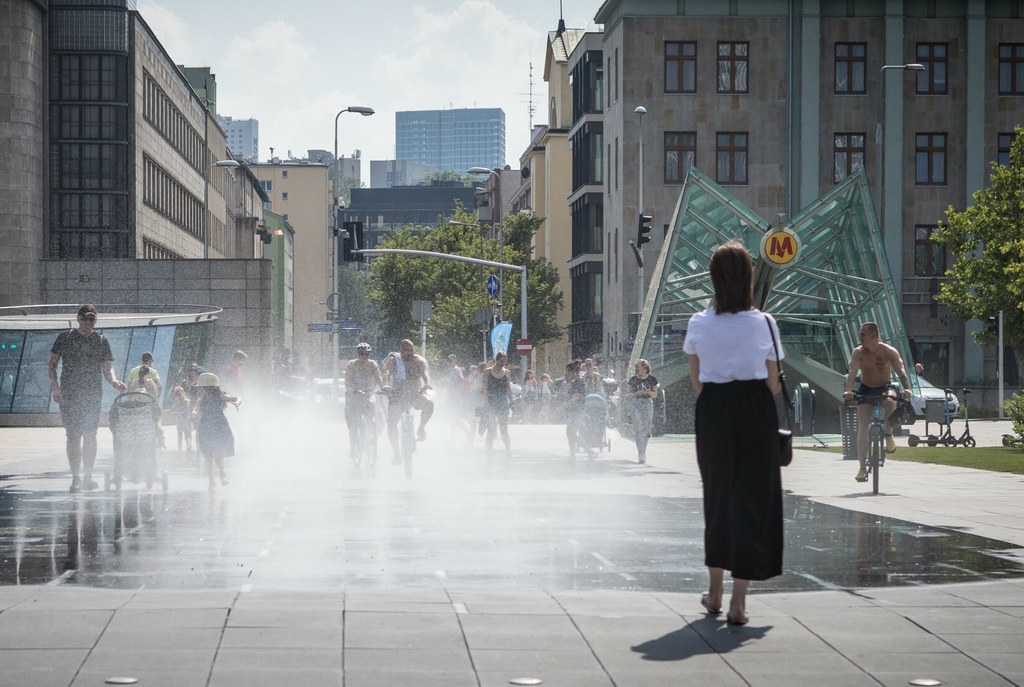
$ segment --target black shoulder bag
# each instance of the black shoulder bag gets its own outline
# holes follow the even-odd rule
[[[786,428],[779,427],[778,431],[779,453],[779,461],[781,466],[788,466],[793,459],[791,405],[785,382],[785,377],[779,355],[779,350],[774,331],[769,320],[766,315],[765,320],[770,332],[779,370],[778,374],[786,412]]]

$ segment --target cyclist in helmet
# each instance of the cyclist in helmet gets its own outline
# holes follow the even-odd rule
[[[357,357],[348,363],[345,370],[345,417],[349,432],[352,455],[356,459],[358,449],[358,432],[353,429],[363,416],[368,416],[371,430],[375,432],[373,399],[375,388],[384,386],[379,366],[371,357],[372,349],[369,343],[363,342],[356,346]]]

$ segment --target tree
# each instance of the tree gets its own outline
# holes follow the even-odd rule
[[[952,312],[964,320],[977,319],[983,321],[1003,310],[1004,324],[1004,344],[1012,348],[1019,362],[1024,342],[1024,128],[1018,126],[1015,130],[1007,167],[993,163],[989,186],[974,193],[972,205],[961,211],[948,207],[933,239],[947,248],[955,263],[945,272],[948,280],[940,286],[937,300],[947,305]],[[996,336],[983,327],[973,335],[980,345],[990,345],[996,342]]]
[[[461,357],[473,359],[481,354],[481,329],[476,317],[478,311],[492,312],[492,301],[484,286],[489,269],[463,262],[398,255],[375,256],[370,264],[369,296],[380,311],[382,332],[390,341],[417,336],[418,324],[411,318],[411,303],[415,300],[428,300],[433,303],[432,318],[428,326],[430,345],[436,354],[455,353]],[[465,208],[457,207],[451,223],[443,216],[434,227],[404,227],[385,236],[379,247],[421,250],[498,261],[501,255],[507,264],[521,265],[529,254],[531,240],[542,219],[519,215],[509,216],[502,231],[491,239]],[[528,260],[527,265],[528,331],[531,339],[539,344],[558,338],[562,333],[555,320],[563,302],[556,269],[545,260]],[[514,324],[513,338],[517,337],[520,296],[516,274],[505,272],[504,318]],[[504,251],[501,246],[501,237],[505,240]]]

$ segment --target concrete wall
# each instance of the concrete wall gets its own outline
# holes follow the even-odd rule
[[[223,309],[217,321],[213,348],[204,362],[210,370],[222,372],[235,350],[242,349],[248,354],[247,379],[269,379],[272,348],[271,308],[272,294],[272,264],[270,260],[150,260],[68,261],[46,260],[41,263],[42,303],[95,303],[102,313],[102,304],[138,305],[140,311],[159,311],[161,305],[176,304],[209,305]]]
[[[0,0],[0,44],[3,48],[0,58],[0,247],[0,306],[36,302],[38,298],[38,262],[42,256],[46,202],[45,189],[45,85],[46,37],[42,11],[38,4],[29,0]]]

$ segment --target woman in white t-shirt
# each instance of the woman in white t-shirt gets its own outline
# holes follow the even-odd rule
[[[742,625],[749,622],[744,603],[750,580],[765,580],[781,574],[783,541],[782,493],[777,434],[778,420],[773,396],[780,390],[779,367],[771,336],[779,337],[774,319],[753,307],[753,268],[750,254],[740,242],[730,241],[717,248],[711,257],[710,274],[715,295],[711,306],[690,318],[683,349],[689,356],[691,382],[698,394],[695,416],[696,446],[704,499],[705,533],[705,562],[709,570],[709,590],[700,600],[709,615],[721,614],[725,569],[732,573],[733,587],[726,619],[729,624]]]

